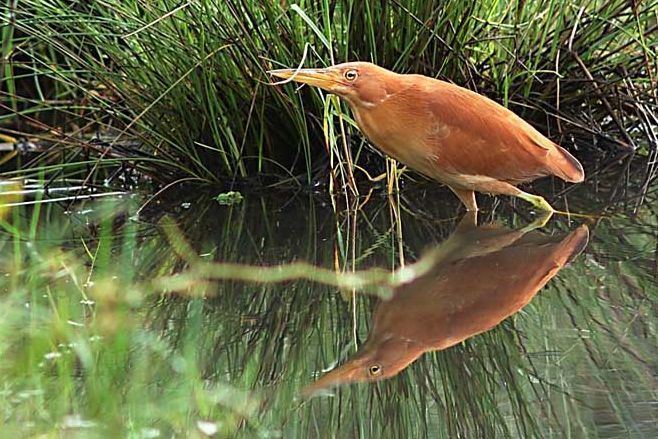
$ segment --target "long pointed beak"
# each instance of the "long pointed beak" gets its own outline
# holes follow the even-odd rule
[[[305,398],[313,397],[334,387],[343,384],[365,380],[364,369],[364,362],[360,359],[354,359],[332,370],[314,382],[302,389],[301,396]]]
[[[327,69],[279,69],[277,70],[270,70],[266,72],[273,76],[287,80],[277,83],[278,84],[293,81],[314,86],[330,91],[335,87],[333,86],[340,84],[340,82],[336,77],[335,73]]]

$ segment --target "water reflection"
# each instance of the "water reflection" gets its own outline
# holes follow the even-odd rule
[[[304,389],[303,394],[310,396],[332,386],[354,382],[379,380],[395,376],[426,352],[445,349],[492,328],[527,305],[541,288],[586,247],[589,234],[586,224],[561,237],[549,236],[535,230],[535,225],[513,230],[493,224],[477,226],[476,215],[466,215],[453,234],[427,257],[433,258],[433,265],[427,273],[397,288],[390,300],[381,301],[374,312],[370,331],[367,340],[354,357]]]
[[[540,231],[527,226],[529,219],[507,202],[481,211],[480,222],[506,225],[474,227],[472,221],[459,224],[459,206],[432,190],[407,188],[397,211],[387,196],[374,196],[357,211],[336,211],[326,198],[273,192],[263,197],[247,193],[242,203],[224,206],[200,191],[172,193],[170,203],[151,202],[138,221],[131,219],[143,200],[86,201],[16,206],[0,223],[0,297],[5,317],[0,322],[2,369],[0,408],[5,436],[55,435],[74,418],[96,423],[97,436],[111,430],[138,437],[155,432],[162,437],[199,435],[200,425],[215,423],[223,437],[657,437],[655,403],[658,399],[656,337],[656,191],[648,193],[648,202],[631,217],[618,205],[605,209],[609,194],[577,187],[583,195],[569,194],[569,207],[582,211],[620,210],[614,215],[591,223],[587,251],[556,276],[520,313],[504,318],[516,310],[569,259],[567,245],[579,232],[567,216],[557,215]],[[427,246],[437,246],[431,273],[404,287],[406,299],[419,301],[393,320],[385,310],[403,299],[401,287],[394,301],[383,303],[369,294],[341,295],[340,288],[303,279],[270,284],[218,279],[218,273],[206,273],[171,295],[152,288],[156,279],[180,280],[198,264],[208,268],[229,262],[269,268],[297,261],[344,274],[377,268],[389,273],[416,266]],[[420,329],[423,335],[432,324],[446,340],[420,338],[416,361],[392,379],[343,387],[334,398],[299,398],[300,389],[317,378],[317,370],[346,359],[344,348],[365,335],[385,325],[385,317],[397,322],[412,320],[413,310],[441,313]],[[165,215],[175,220],[184,251],[162,226]],[[433,351],[502,321],[493,329],[442,351]],[[438,276],[459,281],[459,291],[437,285]],[[445,307],[461,299],[462,314]],[[263,270],[249,276],[264,281]],[[445,291],[441,299],[429,300],[436,292]]]

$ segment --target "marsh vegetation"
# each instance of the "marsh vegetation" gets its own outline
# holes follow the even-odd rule
[[[634,3],[623,0],[589,1],[582,4],[550,0],[508,2],[493,0],[471,2],[315,0],[296,3],[210,0],[196,1],[110,1],[28,0],[6,2],[3,10],[2,125],[13,138],[25,136],[40,140],[39,154],[19,164],[21,175],[43,167],[51,173],[101,180],[119,165],[145,173],[165,184],[181,177],[212,181],[255,179],[264,184],[284,181],[304,185],[327,184],[329,173],[345,181],[352,171],[363,181],[364,175],[345,166],[351,162],[375,175],[384,169],[383,161],[362,140],[341,104],[314,91],[270,87],[265,70],[278,67],[321,66],[348,60],[369,60],[396,71],[421,73],[449,80],[492,97],[526,117],[585,162],[596,163],[633,150],[645,161],[656,157],[657,58],[658,34],[655,0]]]

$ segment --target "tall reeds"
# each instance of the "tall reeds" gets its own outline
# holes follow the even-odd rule
[[[377,174],[386,171],[382,160],[365,147],[342,106],[313,90],[268,86],[267,68],[299,65],[318,66],[346,60],[369,60],[400,72],[417,72],[450,80],[501,101],[530,120],[585,161],[631,150],[656,158],[658,30],[656,0],[629,2],[625,0],[592,0],[581,4],[552,0],[516,1],[484,0],[476,2],[316,0],[265,2],[247,0],[141,1],[8,0],[2,7],[2,74],[0,127],[15,137],[27,134],[47,141],[40,152],[4,168],[5,172],[34,167],[96,179],[105,165],[138,168],[162,183],[184,177],[215,181],[260,177],[266,183],[294,178],[305,184],[325,182],[333,169],[340,180],[339,189],[354,186],[351,163]],[[653,179],[655,167],[646,172]]]

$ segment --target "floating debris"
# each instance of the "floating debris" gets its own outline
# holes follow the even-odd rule
[[[52,360],[60,357],[63,355],[59,352],[49,352],[44,355],[44,358],[47,360]]]
[[[219,204],[224,205],[230,205],[240,203],[243,199],[242,193],[235,191],[230,191],[228,192],[222,193],[216,196],[215,199]]]
[[[204,421],[199,421],[201,420],[197,421],[197,426],[198,428],[201,432],[202,433],[207,436],[214,436],[218,431],[218,427],[216,423],[212,422]]]
[[[153,428],[144,428],[140,430],[140,434],[139,437],[143,439],[149,439],[156,438],[161,436],[161,434],[160,430]]]
[[[69,429],[77,429],[92,428],[97,425],[95,422],[83,419],[79,414],[72,415],[66,416],[63,420],[62,424],[62,428]]]

